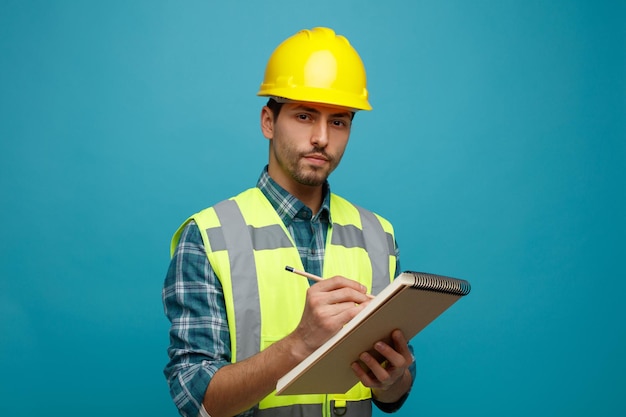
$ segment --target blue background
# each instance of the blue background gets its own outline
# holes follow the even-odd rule
[[[373,111],[358,113],[345,160],[330,179],[334,191],[389,218],[396,226],[404,268],[466,278],[474,290],[414,339],[419,377],[401,416],[518,416],[625,415],[626,369],[625,281],[626,229],[626,5],[617,1],[327,1],[311,2],[11,1],[0,2],[0,279],[0,415],[177,416],[162,373],[169,337],[159,294],[167,266],[169,237],[186,216],[254,184],[266,159],[267,145],[257,122],[264,100],[255,96],[267,58],[278,43],[301,28],[325,25],[348,37],[366,63]]]

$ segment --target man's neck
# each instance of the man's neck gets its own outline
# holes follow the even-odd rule
[[[315,214],[320,210],[323,199],[323,186],[309,186],[298,184],[297,185],[291,184],[287,186],[279,183],[282,187],[295,197],[297,198]]]
[[[288,190],[293,195],[301,201],[305,205],[312,210],[313,214],[317,214],[321,207],[323,198],[322,191],[322,186],[317,186],[312,192],[304,193],[300,193],[296,194]]]

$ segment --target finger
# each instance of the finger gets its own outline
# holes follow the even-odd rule
[[[340,288],[332,290],[327,290],[319,288],[314,288],[321,284],[318,283],[310,287],[311,293],[310,295],[313,302],[320,305],[326,304],[328,305],[344,303],[359,304],[364,304],[371,300],[367,295],[351,288]]]
[[[392,339],[398,344],[407,345],[408,341],[404,335],[404,333],[399,329],[395,329],[391,334]]]
[[[392,376],[392,372],[394,372],[395,368],[391,361],[386,360],[382,362],[382,363],[369,353],[364,351],[359,357],[362,362],[368,367],[371,374],[375,377],[377,381],[384,385],[389,381]]]
[[[375,343],[374,349],[381,354],[390,365],[396,368],[403,368],[408,367],[412,360],[412,356],[407,346],[406,347],[400,346],[399,348],[393,347],[381,341]]]
[[[350,365],[353,371],[362,384],[367,387],[372,388],[378,388],[382,386],[378,379],[374,378],[373,375],[369,372],[369,368],[367,371],[357,362],[354,362]]]
[[[394,343],[394,347],[396,351],[397,351],[407,360],[410,365],[414,360],[413,355],[410,350],[408,345],[408,341],[404,334],[401,330],[397,329],[392,332],[391,336]]]
[[[364,302],[368,296],[366,296],[367,288],[358,282],[341,276],[337,276],[318,282],[313,286],[322,291],[329,292],[337,291],[336,296],[340,296],[347,301]]]
[[[344,325],[358,314],[365,306],[365,304],[360,304],[352,302],[340,302],[342,303],[337,303],[327,306],[327,311],[328,315],[333,317],[337,321]]]

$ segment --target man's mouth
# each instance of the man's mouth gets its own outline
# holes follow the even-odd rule
[[[317,165],[323,165],[329,162],[329,158],[326,156],[322,154],[312,153],[314,154],[307,154],[302,157],[311,163]]]

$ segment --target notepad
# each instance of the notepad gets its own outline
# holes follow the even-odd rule
[[[394,329],[400,329],[408,339],[412,338],[428,325],[458,300],[469,293],[471,288],[469,282],[460,279],[419,272],[407,271],[402,273],[384,289],[358,314],[337,333],[294,368],[277,381],[276,391],[278,395],[309,394],[344,394],[359,381],[351,368],[351,363],[358,360],[359,355],[366,351],[371,352],[374,356],[378,355],[373,349],[373,344],[377,341],[381,340],[391,343],[390,335]]]

